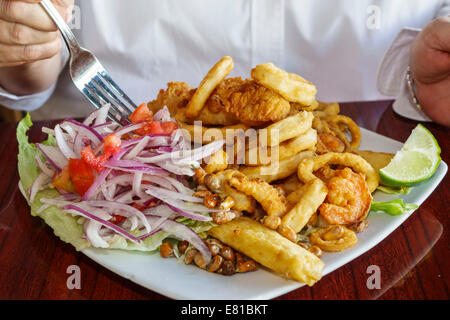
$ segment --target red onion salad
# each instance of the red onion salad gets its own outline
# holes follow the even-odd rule
[[[84,217],[83,227],[85,238],[95,247],[108,248],[110,236],[117,234],[135,243],[139,244],[145,239],[159,232],[165,231],[169,236],[182,240],[187,240],[202,253],[207,262],[211,259],[211,252],[195,231],[186,225],[176,221],[181,217],[188,218],[197,221],[211,221],[210,213],[219,211],[205,207],[201,198],[193,196],[195,191],[188,187],[187,177],[193,176],[202,159],[211,155],[223,147],[224,141],[216,141],[207,145],[192,149],[179,128],[171,135],[154,135],[138,136],[132,133],[144,124],[131,124],[123,127],[111,122],[107,122],[106,116],[110,105],[106,105],[89,115],[83,122],[68,119],[55,126],[54,130],[43,128],[44,132],[55,136],[56,146],[36,144],[43,157],[37,157],[36,161],[41,172],[29,192],[31,202],[39,191],[48,186],[53,176],[67,166],[70,158],[81,158],[80,151],[89,146],[96,153],[102,153],[105,135],[113,133],[121,139],[121,150],[103,163],[104,171],[94,172],[95,180],[83,196],[65,191],[60,191],[60,195],[52,199],[40,198],[43,205],[40,210],[44,210],[50,206],[57,206],[71,215]],[[172,121],[168,109],[164,108],[154,115],[154,119],[161,122]],[[122,219],[119,223],[116,219],[117,215]]]

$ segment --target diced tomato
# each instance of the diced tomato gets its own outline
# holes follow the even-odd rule
[[[53,181],[52,183],[55,188],[59,190],[63,190],[69,192],[75,192],[75,189],[73,184],[71,180],[69,166],[65,166],[59,174],[57,174],[53,177]]]
[[[143,136],[153,134],[157,134],[162,133],[162,129],[160,126],[160,122],[154,121],[147,121],[143,123],[143,127],[134,131],[137,134]]]
[[[96,156],[91,147],[89,146],[85,148],[81,151],[81,155],[84,161],[92,168],[98,172],[103,172],[104,168],[102,164],[106,161],[113,155],[117,154],[120,150],[121,144],[121,139],[113,134],[111,134],[104,138],[104,154],[100,156]]]
[[[91,147],[89,146],[85,148],[81,151],[81,153],[82,159],[92,168],[98,172],[99,172],[103,171],[104,167],[102,165],[103,162],[100,161],[99,157],[96,157]]]
[[[104,138],[104,154],[109,156],[117,154],[121,149],[121,139],[117,136],[114,134],[110,134]]]
[[[164,134],[166,134],[171,135],[174,131],[178,129],[178,127],[177,123],[173,122],[163,122],[165,123],[161,123],[161,127]]]
[[[148,107],[146,103],[142,103],[131,115],[129,118],[132,123],[138,123],[146,121],[152,121],[153,119],[153,113]]]
[[[93,183],[95,178],[94,174],[91,168],[88,163],[87,163],[82,159],[69,159],[69,166],[70,176],[73,184],[76,191],[79,195],[83,196]]]
[[[109,220],[111,223],[116,224],[116,225],[121,223],[126,217],[120,215],[112,214],[112,216],[113,218]]]

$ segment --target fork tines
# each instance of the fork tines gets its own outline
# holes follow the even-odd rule
[[[128,116],[138,107],[135,104],[120,88],[113,80],[105,70],[101,70],[88,82],[87,82],[82,90],[85,95],[90,101],[93,104],[98,108],[102,107],[104,105],[109,103],[111,106],[108,116],[110,119],[122,125],[129,124]]]

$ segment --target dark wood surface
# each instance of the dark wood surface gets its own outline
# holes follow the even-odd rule
[[[15,137],[16,124],[0,123],[0,243],[0,299],[166,299],[165,297],[137,285],[100,266],[81,253],[76,252],[71,245],[66,244],[59,240],[40,218],[32,217],[27,204],[18,190],[17,155],[17,145]],[[276,299],[449,299],[449,280],[446,271],[450,270],[449,260],[448,207],[450,180],[447,175],[439,186],[420,208],[397,229],[377,246],[339,269],[326,276],[313,287],[302,287]],[[408,120],[396,115],[391,108],[391,100],[377,102],[351,103],[342,104],[342,113],[351,116],[361,126],[400,141],[405,141],[418,122]],[[442,158],[447,164],[450,160],[449,150],[450,138],[449,129],[435,124],[424,124],[436,137],[442,148]],[[78,265],[81,270],[82,283],[81,290],[69,290],[65,284],[69,275],[66,272],[69,265]],[[376,265],[380,267],[381,275],[381,289],[368,289],[366,283],[369,276],[366,272],[369,265]],[[39,130],[42,125],[50,126],[50,122],[38,122],[30,132],[31,141],[40,141],[45,137]]]

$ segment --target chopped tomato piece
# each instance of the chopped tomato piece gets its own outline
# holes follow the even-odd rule
[[[101,161],[100,157],[96,157],[91,147],[89,146],[85,148],[81,151],[81,153],[82,159],[92,168],[98,172],[99,172],[103,171],[104,167],[103,168],[102,163],[105,161]]]
[[[91,168],[88,163],[87,163],[82,159],[69,159],[69,166],[70,176],[73,184],[76,191],[79,195],[83,196],[93,183],[95,178],[94,174]]]
[[[142,103],[131,115],[129,118],[132,123],[138,123],[146,121],[152,121],[153,119],[153,113],[148,107],[146,103]]]
[[[162,133],[162,129],[160,125],[160,122],[154,121],[148,121],[143,123],[143,127],[139,129],[135,130],[135,133],[142,136],[147,135],[156,134],[160,134]]]
[[[117,136],[114,134],[110,134],[104,138],[104,155],[109,155],[109,156],[117,154],[121,149],[121,139]]]
[[[53,181],[52,183],[55,188],[59,190],[63,190],[69,192],[75,192],[75,189],[73,184],[71,180],[69,166],[65,166],[59,174],[57,174],[53,177]]]
[[[161,127],[164,134],[166,134],[171,135],[174,131],[178,129],[178,127],[177,123],[173,122],[163,122],[165,123],[161,123]]]
[[[126,217],[120,215],[112,214],[112,216],[113,218],[109,220],[111,223],[116,224],[116,225],[121,223]]]

